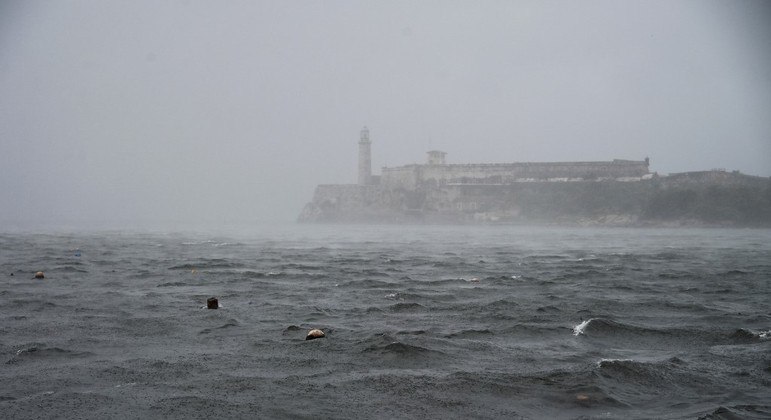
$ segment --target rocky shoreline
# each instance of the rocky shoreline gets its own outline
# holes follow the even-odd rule
[[[577,226],[660,227],[771,227],[771,179],[746,175],[735,172],[707,171],[677,174],[632,182],[615,181],[557,182],[543,182],[502,185],[466,185],[424,186],[413,191],[372,186],[345,185],[341,186],[319,186],[311,202],[306,205],[298,218],[299,222],[316,223],[427,224],[468,224],[472,225],[525,224]]]

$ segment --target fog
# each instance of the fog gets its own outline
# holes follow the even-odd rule
[[[136,1],[0,2],[0,228],[99,225],[119,227],[182,223],[207,225],[293,221],[319,183],[356,183],[358,135],[364,125],[371,129],[373,168],[422,162],[428,149],[447,151],[447,163],[635,159],[651,158],[651,170],[663,173],[722,168],[767,177],[771,170],[771,1],[672,1],[633,2],[509,1],[268,2]]]

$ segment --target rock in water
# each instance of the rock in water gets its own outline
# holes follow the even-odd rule
[[[314,329],[309,331],[306,337],[306,340],[311,340],[319,338],[324,338],[325,334],[322,330],[318,329]]]
[[[207,308],[210,309],[218,309],[219,305],[218,304],[218,299],[214,297],[211,297],[207,299]]]
[[[39,271],[35,273],[34,278],[38,279],[42,279],[46,277],[42,271]]]

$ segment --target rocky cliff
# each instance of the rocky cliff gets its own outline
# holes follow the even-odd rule
[[[678,174],[634,181],[604,180],[564,182],[518,182],[502,185],[476,184],[462,185],[423,186],[413,189],[395,188],[373,185],[319,185],[311,202],[306,205],[298,219],[303,222],[360,223],[523,223],[634,226],[657,225],[750,226],[771,226],[771,179],[749,176],[733,172],[707,171]]]

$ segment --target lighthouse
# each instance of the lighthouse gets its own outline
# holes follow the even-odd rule
[[[366,126],[360,131],[359,150],[358,185],[371,185],[371,142],[369,138],[369,131]]]

